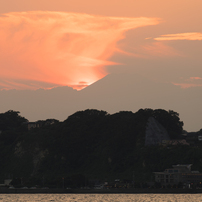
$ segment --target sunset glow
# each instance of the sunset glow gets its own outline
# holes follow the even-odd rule
[[[106,65],[114,65],[117,63],[108,61],[117,49],[116,44],[119,40],[123,39],[125,31],[139,27],[158,24],[158,19],[148,18],[132,18],[110,17],[94,16],[85,14],[57,12],[35,11],[29,12],[19,12],[0,15],[0,89],[35,89],[42,88],[47,89],[59,86],[69,86],[78,90],[82,89],[107,75]]]

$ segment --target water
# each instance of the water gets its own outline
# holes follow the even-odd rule
[[[0,194],[0,201],[5,202],[132,202],[130,201],[139,202],[197,202],[202,201],[202,194]]]

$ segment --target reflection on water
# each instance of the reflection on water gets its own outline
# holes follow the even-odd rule
[[[197,202],[202,201],[202,194],[1,194],[0,197],[0,201],[5,202],[82,202],[129,202],[133,201],[138,202]]]

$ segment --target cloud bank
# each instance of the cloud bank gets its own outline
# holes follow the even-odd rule
[[[110,58],[117,49],[116,44],[118,41],[124,38],[124,34],[127,30],[134,29],[139,27],[158,24],[158,19],[150,18],[131,18],[111,17],[95,16],[77,13],[72,13],[41,11],[33,11],[29,12],[19,12],[0,15],[0,89],[35,89],[42,88],[47,89],[59,86],[68,86],[78,90],[82,89],[107,75],[106,66],[117,64],[109,61]]]

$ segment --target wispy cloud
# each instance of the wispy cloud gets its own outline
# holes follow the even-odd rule
[[[194,87],[202,87],[202,84],[198,84],[188,83],[173,83],[174,85],[179,86],[184,89]]]
[[[79,90],[106,76],[107,72],[105,68],[108,65],[114,65],[117,64],[108,60],[117,49],[116,44],[119,40],[123,39],[125,31],[139,27],[158,24],[160,20],[152,18],[129,18],[113,17],[95,16],[77,13],[52,12],[38,11],[29,12],[9,13],[0,16],[0,89],[27,89],[48,88],[59,86],[69,86],[75,89]]]
[[[183,33],[173,34],[161,35],[160,37],[154,38],[154,40],[161,41],[179,40],[202,40],[202,33],[196,32],[191,32],[187,33]]]
[[[183,81],[179,83],[177,83],[173,82],[174,85],[179,86],[182,88],[187,89],[185,88],[198,87],[202,87],[202,78],[200,77],[191,77],[187,79],[184,79],[182,78]]]
[[[200,77],[190,77],[189,80],[201,80],[202,78]]]
[[[161,42],[154,42],[143,46],[142,48],[147,55],[160,57],[169,57],[178,56],[182,56],[182,54],[180,53],[172,47],[169,46]]]

